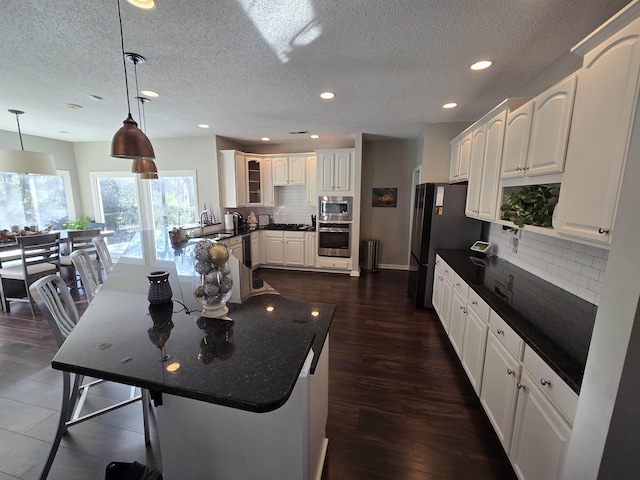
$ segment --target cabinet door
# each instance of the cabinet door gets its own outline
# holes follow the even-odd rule
[[[517,395],[517,384],[520,374],[520,364],[502,344],[492,331],[488,336],[480,397],[481,403],[494,429],[506,452],[509,451],[513,427]]]
[[[466,298],[461,295],[458,290],[454,289],[451,310],[449,333],[449,337],[453,347],[460,358],[462,354],[464,326],[467,312],[466,307]]]
[[[471,159],[472,145],[472,134],[470,133],[461,140],[458,164],[458,172],[457,181],[463,181],[469,179],[469,171]]]
[[[335,191],[344,193],[352,191],[352,180],[351,176],[352,164],[352,156],[350,152],[340,152],[335,154],[334,177],[334,181]]]
[[[441,312],[440,319],[446,332],[448,333],[450,328],[450,323],[452,303],[453,291],[453,286],[452,282],[445,277],[442,287],[441,302]]]
[[[560,479],[571,433],[571,428],[540,390],[531,376],[525,369],[520,386],[518,397],[512,444],[509,455],[514,468],[520,480],[535,480],[542,479],[549,480]]]
[[[288,185],[306,185],[306,158],[303,156],[294,156],[288,158]]]
[[[503,143],[507,111],[503,111],[498,114],[487,121],[486,125],[485,144],[485,149],[482,178],[479,195],[478,210],[478,218],[489,221],[494,221],[496,216],[499,188],[500,171],[502,156]]]
[[[265,260],[267,264],[282,265],[284,264],[284,242],[282,237],[275,237],[267,236],[265,239]]]
[[[320,187],[322,191],[334,191],[334,154],[328,153],[319,153],[317,158],[318,164],[318,172],[320,179]]]
[[[460,143],[460,139],[451,144],[450,170],[449,181],[451,183],[458,182],[459,170]]]
[[[560,233],[607,244],[611,242],[615,213],[635,109],[640,65],[640,21],[636,20],[585,56],[583,69],[579,72],[579,76],[565,169],[560,193],[556,226]]]
[[[236,154],[235,158],[236,180],[236,184],[237,206],[245,206],[247,203],[247,184],[246,161],[243,155]]]
[[[305,266],[314,267],[316,262],[317,248],[317,237],[315,232],[307,232],[305,235]]]
[[[564,167],[576,87],[577,78],[574,74],[534,99],[534,109],[526,171],[527,175],[531,176],[562,172]]]
[[[260,248],[259,235],[252,234],[251,241],[251,269],[255,268],[259,265],[260,261]]]
[[[318,202],[318,196],[317,163],[317,158],[314,156],[310,156],[306,158],[307,164],[307,204],[311,206],[317,206]]]
[[[441,269],[436,267],[434,273],[434,277],[432,299],[432,306],[442,322],[442,295],[444,283],[444,278]]]
[[[272,162],[273,184],[276,185],[288,185],[288,176],[289,172],[288,163],[288,157],[273,157]]]
[[[305,266],[305,256],[304,234],[302,234],[302,238],[288,238],[285,234],[284,243],[284,264],[294,266]]]
[[[485,144],[485,135],[486,131],[484,123],[480,126],[472,131],[471,153],[468,185],[466,202],[465,215],[473,217],[477,217],[479,212],[478,208],[483,168]]]
[[[461,357],[462,364],[476,393],[480,394],[484,363],[485,354],[485,350],[487,339],[488,326],[472,308],[468,308],[463,333],[463,349]]]
[[[274,193],[273,178],[272,163],[272,159],[268,157],[264,157],[262,160],[263,169],[262,167],[262,178],[263,200],[263,206],[274,206]]]
[[[524,170],[527,156],[534,106],[534,102],[532,101],[508,114],[506,123],[505,136],[502,159],[502,179],[517,178],[524,176],[525,170]]]
[[[247,177],[247,205],[262,205],[263,201],[262,190],[262,170],[261,159],[246,157]]]

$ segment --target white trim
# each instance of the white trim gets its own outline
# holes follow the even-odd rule
[[[69,170],[57,170],[57,174],[62,178],[63,182],[63,186],[65,194],[65,199],[67,204],[67,208],[68,218],[71,219],[76,218],[75,203],[74,203],[72,186],[71,179],[71,175]]]

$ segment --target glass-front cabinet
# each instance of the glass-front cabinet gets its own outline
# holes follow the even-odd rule
[[[262,178],[261,163],[260,159],[252,158],[247,158],[247,170],[248,192],[248,204],[253,205],[262,205],[263,201],[262,182]]]

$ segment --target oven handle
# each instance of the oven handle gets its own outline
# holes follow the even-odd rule
[[[349,228],[338,228],[320,227],[317,232],[326,233],[347,233],[349,232]]]

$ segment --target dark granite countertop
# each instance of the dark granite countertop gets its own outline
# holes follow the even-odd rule
[[[203,318],[198,311],[188,314],[180,303],[183,299],[178,275],[186,257],[170,255],[166,249],[162,234],[142,232],[141,240],[134,242],[128,250],[132,258],[121,258],[78,324],[53,359],[52,366],[56,369],[64,370],[146,388],[152,391],[172,394],[255,412],[267,412],[278,408],[287,402],[311,349],[315,354],[309,370],[313,373],[327,336],[335,310],[335,305],[290,301],[277,294],[270,293],[253,296],[241,304],[228,304],[231,321]],[[174,302],[150,309],[147,299],[148,281],[145,274],[159,268],[158,259],[165,270],[169,270]],[[143,246],[156,244],[155,261],[148,261]],[[171,257],[176,264],[166,262]]]
[[[439,250],[435,252],[475,291],[484,299],[491,308],[511,326],[514,330],[575,392],[579,393],[597,309],[594,305],[512,264],[497,257],[474,257],[470,251],[460,250]]]

